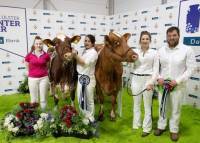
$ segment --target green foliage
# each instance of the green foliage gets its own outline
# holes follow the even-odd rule
[[[18,90],[18,92],[23,93],[29,93],[28,81],[28,77],[26,75],[25,78],[20,84]]]

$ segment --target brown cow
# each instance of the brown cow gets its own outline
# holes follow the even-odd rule
[[[73,48],[71,47],[71,43],[73,42],[77,42],[82,38],[79,36],[75,36],[71,38],[68,37],[63,34],[58,34],[56,38],[55,38],[51,41],[50,39],[46,39],[43,41],[46,45],[52,49],[53,46],[55,48],[55,52],[52,53],[51,58],[52,56],[49,69],[49,78],[51,85],[51,93],[54,98],[54,102],[57,108],[58,102],[59,101],[57,96],[56,95],[56,85],[60,84],[62,93],[63,95],[65,92],[65,85],[69,86],[71,100],[73,105],[75,97],[75,95],[76,85],[78,80],[78,76],[76,68],[77,63],[76,62],[75,58],[71,55]],[[51,51],[52,52],[53,51],[49,50],[47,51]]]
[[[116,98],[118,93],[121,88],[122,83],[122,79],[123,67],[121,62],[133,62],[137,59],[138,55],[127,45],[127,41],[131,35],[127,33],[122,36],[119,35],[115,33],[110,32],[108,36],[106,34],[105,38],[105,42],[103,47],[99,48],[99,46],[96,47],[96,49],[100,49],[99,57],[98,58],[95,71],[96,83],[96,93],[99,98],[101,106],[100,107],[99,116],[99,120],[103,120],[103,103],[104,99],[103,95],[104,93],[111,96],[112,97],[111,102],[112,100],[112,108],[110,113],[110,117],[112,121],[116,118],[115,111]]]

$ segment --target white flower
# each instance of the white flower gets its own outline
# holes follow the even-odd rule
[[[14,128],[14,124],[12,123],[11,123],[7,126],[11,126],[9,127]]]
[[[16,133],[19,129],[19,127],[14,127],[16,128],[12,128],[12,132]]]
[[[8,127],[8,126],[10,123],[10,121],[6,120],[4,122],[4,127]]]
[[[12,132],[13,128],[13,126],[9,124],[8,127],[8,131]]]
[[[56,125],[55,124],[51,124],[50,127],[51,128],[56,128]]]
[[[8,127],[8,126],[11,122],[14,118],[15,120],[15,116],[11,114],[9,114],[5,119],[4,123],[4,127]]]
[[[86,129],[83,129],[83,134],[86,135],[87,135],[87,133]]]
[[[48,114],[46,113],[41,113],[40,115],[42,119],[47,120],[48,118]]]
[[[53,123],[54,122],[54,118],[52,118],[50,122]]]
[[[72,133],[73,132],[72,128],[69,128],[68,131],[68,133]]]
[[[37,125],[40,130],[43,126],[43,120],[41,118],[37,121]]]
[[[38,129],[39,129],[37,124],[35,124],[34,127],[33,127],[36,132]]]

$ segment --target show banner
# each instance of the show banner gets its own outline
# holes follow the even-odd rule
[[[189,46],[193,48],[195,53],[197,67],[194,73],[190,78],[187,89],[188,89],[188,95],[186,99],[184,100],[188,103],[193,104],[193,106],[196,106],[200,108],[200,5],[199,0],[182,0],[181,2],[180,0],[179,17],[179,26],[182,39],[181,40],[184,44]]]
[[[27,47],[26,16],[26,10],[23,8],[10,7],[0,6],[0,70],[1,68],[0,77],[0,84],[1,82],[0,91],[0,95],[3,94],[7,94],[14,93],[16,92],[20,82],[24,79],[23,75],[26,69],[25,70],[24,61],[24,57],[27,53]]]

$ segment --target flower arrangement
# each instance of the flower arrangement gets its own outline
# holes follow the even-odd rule
[[[86,125],[82,122],[82,118],[78,113],[75,108],[69,105],[64,105],[59,112],[54,112],[54,114],[40,112],[38,109],[39,104],[37,103],[24,103],[24,102],[19,104],[19,108],[12,112],[7,114],[4,119],[3,122],[3,129],[5,130],[11,135],[15,137],[18,136],[24,136],[29,135],[44,136],[53,135],[54,137],[65,136],[73,136],[81,138],[89,138],[93,136],[96,132],[96,128],[90,125]]]
[[[13,112],[14,113],[10,113],[5,117],[4,126],[4,127],[8,129],[8,131],[12,133],[12,135],[16,136],[21,135],[32,135],[34,133],[34,129],[33,127],[36,123],[39,118],[39,116],[36,112],[36,108],[38,107],[38,103],[20,103],[20,108]]]
[[[5,129],[14,136],[21,136],[28,135],[32,135],[36,133],[42,133],[40,134],[45,135],[49,132],[40,131],[44,128],[44,125],[50,123],[52,120],[50,115],[46,113],[39,113],[39,111],[37,109],[39,105],[38,103],[25,103],[23,102],[19,104],[19,108],[15,111],[6,115],[3,126],[4,128]]]
[[[52,135],[56,137],[61,136],[75,136],[81,138],[89,138],[93,136],[96,131],[97,130],[93,127],[89,125],[85,125],[82,121],[82,118],[78,113],[75,108],[69,105],[65,105],[62,109],[61,107],[60,113],[56,116],[54,121],[51,125],[50,127],[53,132],[52,131]]]

